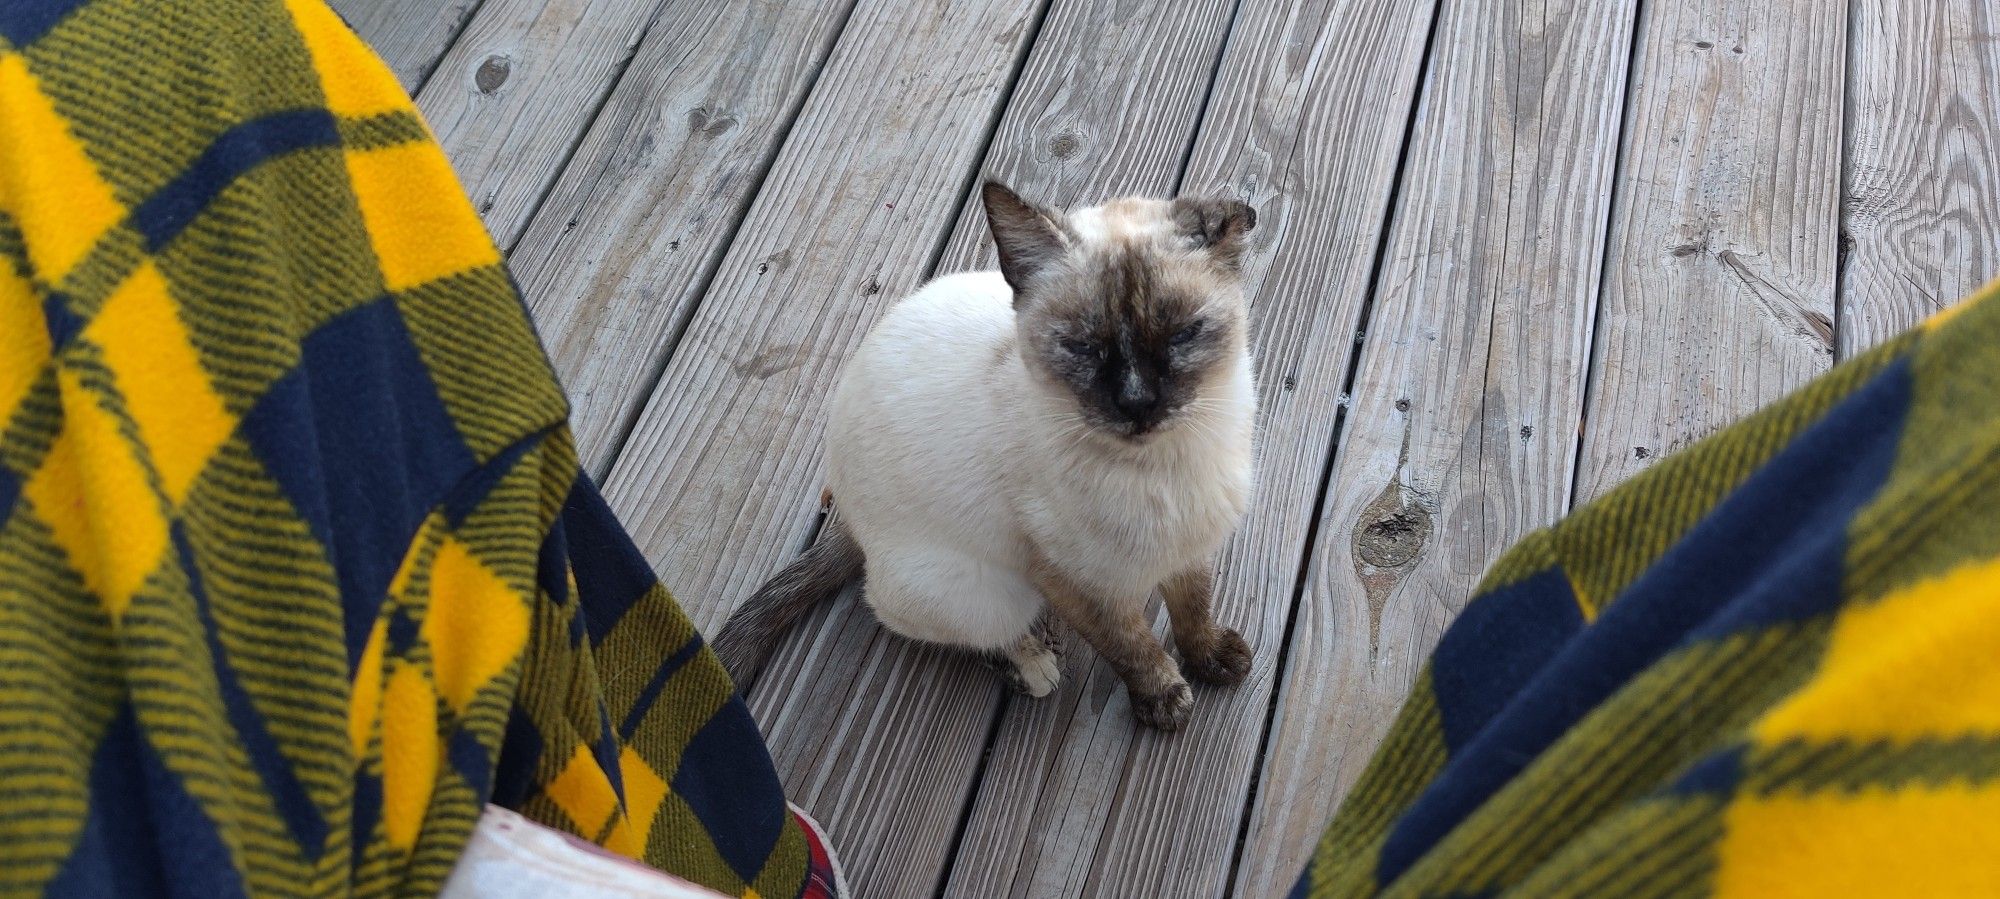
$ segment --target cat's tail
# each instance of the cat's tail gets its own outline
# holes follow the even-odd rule
[[[776,574],[734,611],[711,644],[738,687],[746,693],[751,681],[782,637],[796,621],[815,606],[836,594],[844,586],[862,575],[865,555],[847,527],[837,518],[830,518],[820,538],[797,559]]]

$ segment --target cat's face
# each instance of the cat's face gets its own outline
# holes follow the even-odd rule
[[[1247,320],[1239,273],[1244,234],[1254,226],[1255,212],[1239,201],[1122,199],[1068,216],[1030,206],[1001,185],[989,183],[984,193],[1005,276],[1014,289],[1018,339],[1024,363],[1046,386],[1070,394],[1083,418],[1096,429],[1136,442],[1173,428],[1186,413],[1207,401],[1244,352]]]

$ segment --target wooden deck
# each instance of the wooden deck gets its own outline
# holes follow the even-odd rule
[[[1076,205],[1123,193],[1222,192],[1260,209],[1250,281],[1263,400],[1261,494],[1222,563],[1218,613],[1258,649],[1252,676],[1237,689],[1200,688],[1191,729],[1168,736],[1135,727],[1118,680],[1087,651],[1071,649],[1063,690],[1042,702],[1013,698],[970,660],[888,638],[849,595],[801,627],[750,695],[791,795],[828,825],[862,897],[1272,896],[1285,890],[1479,572],[1504,546],[1643,467],[2000,274],[2000,0],[954,0],[335,0],[415,93],[517,274],[570,394],[585,464],[697,622],[708,628],[815,535],[825,401],[836,371],[881,309],[934,274],[992,264],[972,186],[987,171],[1045,202]]]

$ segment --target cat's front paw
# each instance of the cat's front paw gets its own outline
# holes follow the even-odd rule
[[[1206,652],[1185,659],[1185,668],[1190,676],[1206,684],[1228,686],[1239,684],[1249,673],[1253,652],[1242,636],[1233,629],[1223,628],[1209,644]]]
[[[1013,690],[1035,699],[1047,697],[1061,684],[1061,661],[1059,655],[1051,649],[1045,647],[1041,652],[1028,654],[1015,659],[1008,678]]]
[[[1176,731],[1185,725],[1191,716],[1193,701],[1191,690],[1185,681],[1176,680],[1168,684],[1155,693],[1148,695],[1131,694],[1134,716],[1143,724],[1165,731]]]

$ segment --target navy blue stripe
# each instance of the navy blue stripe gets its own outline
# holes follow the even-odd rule
[[[619,744],[613,735],[607,709],[601,697],[597,705],[600,728],[599,738],[593,747],[594,756],[610,782],[622,806],[628,802],[622,781],[622,770],[619,764]]]
[[[398,606],[390,612],[387,626],[385,632],[387,654],[392,657],[407,657],[419,634],[419,626],[410,616],[406,608]]]
[[[380,821],[383,799],[383,787],[381,777],[364,770],[355,773],[351,820],[350,858],[353,868],[358,871],[366,860],[367,849],[375,844],[373,840],[374,832]]]
[[[1745,749],[1739,745],[1712,753],[1692,766],[1667,789],[1670,794],[1684,796],[1705,795],[1725,799],[1732,796],[1743,779]]]
[[[505,808],[519,810],[535,787],[535,772],[544,751],[544,742],[524,709],[517,705],[511,711],[502,741],[491,790],[490,801]]]
[[[643,718],[657,700],[671,676],[695,656],[704,643],[698,636],[690,638],[677,652],[661,663],[654,675],[635,700],[619,729],[619,739],[629,742]]]
[[[742,879],[752,880],[765,868],[789,818],[782,788],[755,722],[742,702],[733,696],[719,708],[681,750],[669,787],[700,823],[717,852]]]
[[[1563,571],[1552,567],[1519,582],[1473,599],[1445,634],[1432,655],[1433,686],[1441,729],[1448,754],[1459,753],[1584,628],[1579,606]]]
[[[487,749],[469,729],[461,727],[452,734],[447,748],[448,758],[464,780],[474,789],[481,804],[485,803],[492,787],[492,766]]]
[[[476,465],[472,451],[466,447],[392,301],[385,297],[339,314],[303,338],[299,364],[262,393],[240,427],[264,467],[327,552],[340,584],[350,672],[358,662],[393,577],[427,516]]]
[[[316,861],[324,849],[329,827],[290,767],[228,661],[210,604],[184,530],[177,524],[171,528],[172,538],[199,614],[218,687],[228,717],[251,764],[270,793],[274,805],[310,860]]]
[[[0,3],[0,35],[17,48],[24,49],[44,35],[75,9],[83,5],[86,0],[8,0]]]
[[[1313,870],[1317,863],[1310,860],[1295,882],[1291,891],[1287,894],[1286,899],[1309,899]]]
[[[81,331],[85,323],[83,319],[71,310],[66,295],[58,292],[50,291],[43,302],[43,312],[47,329],[53,350],[59,351],[67,346],[77,333]]]
[[[182,174],[139,205],[132,213],[131,226],[145,237],[148,252],[155,252],[181,232],[226,186],[264,161],[283,154],[307,148],[339,145],[339,137],[334,116],[325,109],[304,109],[273,114],[238,124],[219,136]]]
[[[20,480],[10,467],[0,462],[0,525],[4,525],[12,517],[20,492]]]
[[[658,584],[656,575],[587,475],[578,473],[563,510],[570,568],[575,578],[578,612],[592,646],[600,646],[623,617]]]
[[[96,747],[89,776],[89,811],[56,877],[45,885],[44,897],[215,897],[221,899],[246,896],[243,882],[212,813],[190,794],[183,779],[171,770],[144,732],[129,702],[120,708]]]
[[[451,527],[458,528],[467,517],[515,467],[521,458],[531,449],[538,447],[543,441],[543,435],[537,434],[511,444],[461,482],[444,501],[443,510]]]
[[[568,583],[569,561],[567,551],[567,538],[563,517],[558,514],[544,540],[538,555],[537,582],[553,604],[559,606],[568,601]],[[573,630],[581,626],[572,615]]]

